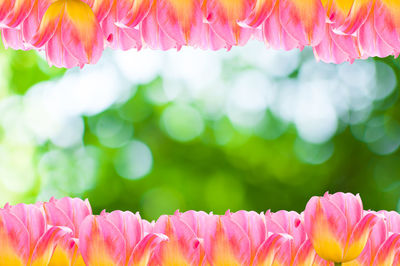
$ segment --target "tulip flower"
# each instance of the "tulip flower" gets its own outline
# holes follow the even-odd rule
[[[139,25],[148,14],[151,8],[152,0],[126,0],[122,1],[116,0],[96,0],[93,4],[93,11],[101,25],[106,40],[109,46],[113,49],[127,50],[133,48],[140,49],[142,46],[142,41],[138,25]]]
[[[348,35],[339,35],[334,33],[331,25],[327,24],[326,27],[325,37],[323,39],[317,46],[313,47],[314,54],[317,60],[320,60],[324,62],[339,64],[345,62],[353,62],[356,58],[360,58],[361,54],[358,46],[357,41],[354,36]]]
[[[363,207],[361,199],[358,195],[339,193],[331,195],[327,193],[322,197],[312,197],[308,203],[304,212],[304,218],[305,230],[314,248],[319,256],[326,260],[337,263],[347,262],[355,259],[360,255],[366,244],[372,228],[382,217],[374,213],[363,214]]]
[[[252,263],[259,248],[267,238],[268,235],[267,226],[264,215],[253,212],[239,211],[234,213],[227,212],[226,215],[230,215],[235,222],[244,230],[248,236],[250,241],[250,247],[251,261]]]
[[[98,216],[91,215],[86,217],[80,225],[79,246],[79,250],[86,265],[90,266],[99,265],[147,265],[154,249],[162,242],[168,240],[165,236],[158,234],[151,233],[144,235],[141,219],[139,215],[128,212],[115,211],[110,213],[103,212]]]
[[[325,24],[326,17],[324,9],[320,0],[279,0],[279,15],[282,26],[288,33],[302,45],[308,45],[315,46],[320,43],[324,36],[326,22]]]
[[[375,7],[373,7],[371,11],[363,25],[359,29],[357,33],[357,38],[359,42],[360,48],[363,54],[363,57],[376,56],[380,57],[384,57],[395,54],[394,48],[388,45],[380,36],[377,31],[375,27]]]
[[[210,214],[204,221],[201,229],[203,236],[204,246],[206,257],[206,261],[211,265],[249,265],[251,258],[251,246],[249,237],[246,233],[235,221],[230,215],[217,216]]]
[[[4,209],[0,209],[0,266],[17,265],[26,265],[39,266],[48,264],[53,253],[54,248],[60,240],[69,235],[71,231],[65,228],[55,226],[48,228],[44,217],[41,211],[37,206],[33,205],[19,204],[15,206],[6,205]]]
[[[169,239],[163,242],[156,248],[152,257],[151,265],[200,265],[201,259],[202,259],[200,242],[195,233],[177,214],[173,216],[161,216],[154,225],[153,232],[164,235]]]
[[[66,198],[68,197],[57,200],[53,198],[50,201],[43,204],[44,213],[48,224],[55,226],[61,226],[69,228],[72,233],[70,238],[65,238],[59,242],[55,249],[50,262],[51,265],[65,266],[72,265],[84,265],[82,257],[79,252],[75,239],[79,239],[79,227],[83,220],[92,213],[91,207],[87,199],[86,201],[76,198]]]
[[[223,0],[208,0],[203,2],[203,15],[215,33],[229,45],[245,45],[252,35],[252,28],[243,27],[238,24],[238,21],[242,21],[251,15],[253,0],[233,0],[229,1]]]
[[[99,24],[90,6],[79,0],[57,0],[48,7],[42,19],[37,33],[33,38],[32,45],[38,48],[45,46],[46,53],[49,63],[59,67],[71,67],[78,66],[83,67],[84,64],[96,63],[99,60],[104,48],[103,35]]]
[[[146,44],[148,48],[155,49],[168,50],[174,48],[180,50],[182,46],[170,37],[162,30],[157,21],[157,10],[155,5],[153,5],[147,17],[143,19],[143,20],[140,26],[140,32],[143,39]]]
[[[289,259],[289,263],[293,263],[295,257],[298,251],[307,238],[302,221],[301,215],[296,212],[292,211],[291,212],[285,211],[279,211],[275,213],[267,212],[265,216],[267,228],[269,232],[276,233],[285,234],[290,235],[292,239],[289,243],[289,249],[285,251],[285,256]]]
[[[292,49],[297,48],[303,49],[304,46],[300,45],[300,42],[288,34],[286,30],[282,27],[279,16],[280,12],[280,8],[278,4],[276,4],[270,16],[266,19],[262,25],[262,31],[263,39],[267,45],[271,48],[278,50],[278,49],[282,49],[287,51]]]

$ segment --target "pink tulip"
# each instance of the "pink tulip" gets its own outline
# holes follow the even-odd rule
[[[229,214],[235,222],[241,227],[248,236],[250,241],[250,245],[251,263],[252,263],[260,246],[264,243],[267,238],[268,234],[267,230],[267,226],[264,215],[253,212],[239,211],[235,213],[226,212],[228,216]]]
[[[314,248],[319,256],[326,260],[334,262],[347,262],[355,259],[360,255],[366,244],[372,228],[381,218],[379,215],[373,213],[363,214],[363,206],[359,195],[355,196],[351,194],[338,193],[331,195],[327,193],[322,197],[312,197],[307,204],[304,214],[304,222],[306,232]]]
[[[360,49],[363,53],[363,56],[366,57],[372,56],[384,57],[395,54],[394,48],[388,45],[380,36],[377,31],[375,27],[375,7],[373,7],[365,22],[360,28],[357,33],[357,37],[360,45]]]
[[[331,63],[340,64],[344,62],[354,62],[355,59],[360,57],[361,53],[358,46],[357,40],[355,37],[348,35],[339,35],[334,33],[331,25],[327,24],[326,27],[325,37],[323,39],[317,46],[313,47],[314,54],[317,59],[327,63]]]
[[[157,18],[158,23],[161,29],[169,36],[180,45],[190,45],[196,47],[200,43],[204,29],[203,17],[201,7],[202,1],[198,0],[185,1],[165,0],[160,0],[156,2]]]
[[[204,219],[200,229],[204,245],[206,260],[210,265],[249,265],[251,258],[251,245],[249,237],[247,234],[230,215],[219,216],[210,214]]]
[[[316,46],[322,41],[325,33],[326,17],[324,9],[320,0],[279,0],[279,16],[282,27],[295,39],[303,46],[307,45]]]
[[[162,30],[157,21],[157,12],[156,5],[153,5],[148,15],[142,22],[140,26],[140,33],[147,47],[154,49],[168,50],[174,48],[180,51],[182,45],[178,43],[170,37]]]
[[[251,13],[254,0],[233,0],[229,1],[223,0],[208,0],[203,2],[203,16],[215,33],[229,45],[245,45],[251,37],[253,29],[243,27],[238,24],[239,21],[244,21]]]
[[[296,212],[290,211],[292,212],[284,211],[279,211],[275,213],[266,212],[266,222],[268,231],[275,233],[286,234],[292,237],[291,241],[289,242],[290,248],[285,252],[285,256],[289,259],[289,263],[293,263],[295,257],[298,251],[307,238],[302,221],[301,215]]]
[[[92,213],[91,207],[88,200],[83,201],[77,198],[64,198],[57,200],[53,198],[50,201],[43,204],[44,211],[47,223],[53,226],[61,226],[69,228],[72,232],[71,236],[69,238],[65,238],[58,243],[50,262],[51,265],[65,266],[72,265],[84,265],[82,256],[79,252],[76,242],[79,237],[79,227],[83,220]]]
[[[280,15],[280,5],[276,4],[270,16],[266,19],[262,25],[262,30],[263,38],[267,46],[274,49],[282,49],[288,51],[296,48],[303,49],[304,46],[300,45],[300,42],[290,35],[288,33],[282,26],[280,20],[279,13]]]
[[[53,250],[59,241],[71,234],[70,230],[60,227],[47,227],[46,221],[39,207],[32,205],[19,204],[14,206],[6,205],[4,209],[0,209],[0,265],[4,266],[17,265],[26,265],[39,266],[48,264],[52,255]]]
[[[79,0],[57,0],[48,7],[42,19],[37,33],[33,38],[32,45],[38,48],[45,46],[47,57],[50,63],[58,67],[66,67],[68,68],[76,66],[83,67],[84,64],[94,64],[99,60],[104,48],[103,35],[99,24],[90,6]]]
[[[154,249],[162,242],[168,240],[165,236],[158,234],[150,233],[146,235],[144,234],[142,222],[139,214],[135,214],[128,212],[115,211],[110,213],[103,212],[98,216],[91,215],[86,217],[80,225],[79,246],[79,250],[82,255],[84,262],[89,266],[96,265],[143,265],[147,265]]]
[[[142,46],[142,41],[139,28],[139,25],[148,14],[151,8],[152,0],[95,0],[93,9],[96,16],[101,25],[104,34],[108,44],[113,49],[127,50],[133,48],[140,49]]]
[[[150,265],[199,265],[202,261],[202,254],[200,240],[192,229],[181,219],[179,215],[167,216],[164,215],[160,217],[154,225],[153,232],[164,235],[169,239],[163,242],[155,249]]]

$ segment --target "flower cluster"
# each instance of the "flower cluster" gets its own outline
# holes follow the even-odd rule
[[[400,2],[392,0],[8,0],[0,2],[0,24],[4,44],[15,49],[44,49],[51,65],[69,68],[97,62],[106,46],[123,50],[146,47],[164,50],[174,48],[179,49],[183,46],[191,46],[203,49],[229,49],[233,46],[244,45],[252,38],[264,41],[269,47],[288,50],[312,45],[316,58],[326,62],[339,63],[372,56],[384,57],[390,55],[398,55],[400,48]]]
[[[115,211],[109,213],[104,211],[99,215],[93,215],[88,201],[74,198],[52,199],[48,202],[40,202],[33,205],[19,204],[15,206],[6,205],[0,212],[0,265],[55,265],[59,266],[80,265],[98,266],[103,265],[226,265],[331,265],[343,263],[343,265],[397,265],[400,260],[400,215],[396,212],[381,212],[364,211],[360,197],[352,194],[337,193],[332,195],[327,193],[322,197],[313,197],[308,203],[304,212],[300,214],[286,211],[260,213],[243,211],[233,213],[228,211],[225,215],[215,215],[211,213],[189,211],[182,213],[178,211],[173,215],[163,215],[156,221],[149,222],[141,218],[138,213]]]

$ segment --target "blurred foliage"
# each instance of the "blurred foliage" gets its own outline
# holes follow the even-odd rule
[[[10,160],[12,169],[23,168],[30,164],[34,172],[31,180],[13,184],[3,179],[2,201],[31,202],[53,196],[71,196],[88,197],[95,211],[121,209],[141,212],[143,218],[154,219],[161,214],[170,213],[177,209],[184,210],[193,209],[222,213],[229,209],[233,211],[241,209],[260,211],[283,209],[301,211],[310,197],[326,192],[347,191],[361,194],[366,208],[391,210],[398,209],[400,194],[400,153],[399,148],[400,113],[399,86],[385,98],[373,102],[373,109],[362,123],[350,125],[340,121],[334,137],[321,143],[311,143],[300,137],[294,123],[284,120],[269,109],[265,110],[262,120],[253,129],[238,127],[225,115],[210,118],[202,110],[201,102],[155,101],[159,89],[163,84],[163,77],[159,76],[149,82],[131,86],[124,100],[118,101],[99,113],[83,115],[82,125],[83,135],[81,144],[69,146],[48,139],[29,141],[23,145],[9,144],[3,136],[8,128],[0,128],[0,158]],[[5,51],[0,52],[0,66],[2,73],[0,77],[0,101],[5,101],[14,95],[25,95],[32,86],[41,82],[60,79],[65,71],[48,67],[43,59],[33,52]],[[228,79],[252,67],[233,60],[224,69],[222,79]],[[375,59],[395,70],[397,85],[400,77],[400,60],[392,58]],[[289,79],[299,76],[299,68],[288,74]],[[24,164],[22,155],[32,158],[32,162]],[[0,109],[0,117],[5,117],[6,108]],[[378,138],[382,132],[386,132],[385,138]],[[23,184],[30,184],[27,189],[23,189]],[[19,124],[18,120],[14,120],[11,125]]]

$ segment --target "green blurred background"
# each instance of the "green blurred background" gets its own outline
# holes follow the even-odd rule
[[[399,90],[400,67],[399,60],[392,58],[357,61],[353,64],[333,65],[316,62],[310,50],[285,52],[269,50],[259,43],[252,43],[244,47],[234,49],[230,52],[208,52],[187,48],[180,52],[162,52],[149,50],[124,52],[106,51],[100,63],[83,69],[62,70],[49,67],[41,54],[0,49],[0,203],[34,202],[55,197],[72,196],[89,198],[95,212],[118,209],[140,211],[144,218],[155,219],[161,214],[192,209],[222,213],[229,209],[233,211],[241,209],[261,211],[283,209],[301,211],[310,197],[326,192],[347,191],[361,194],[366,209],[398,210],[400,195],[400,113]]]

